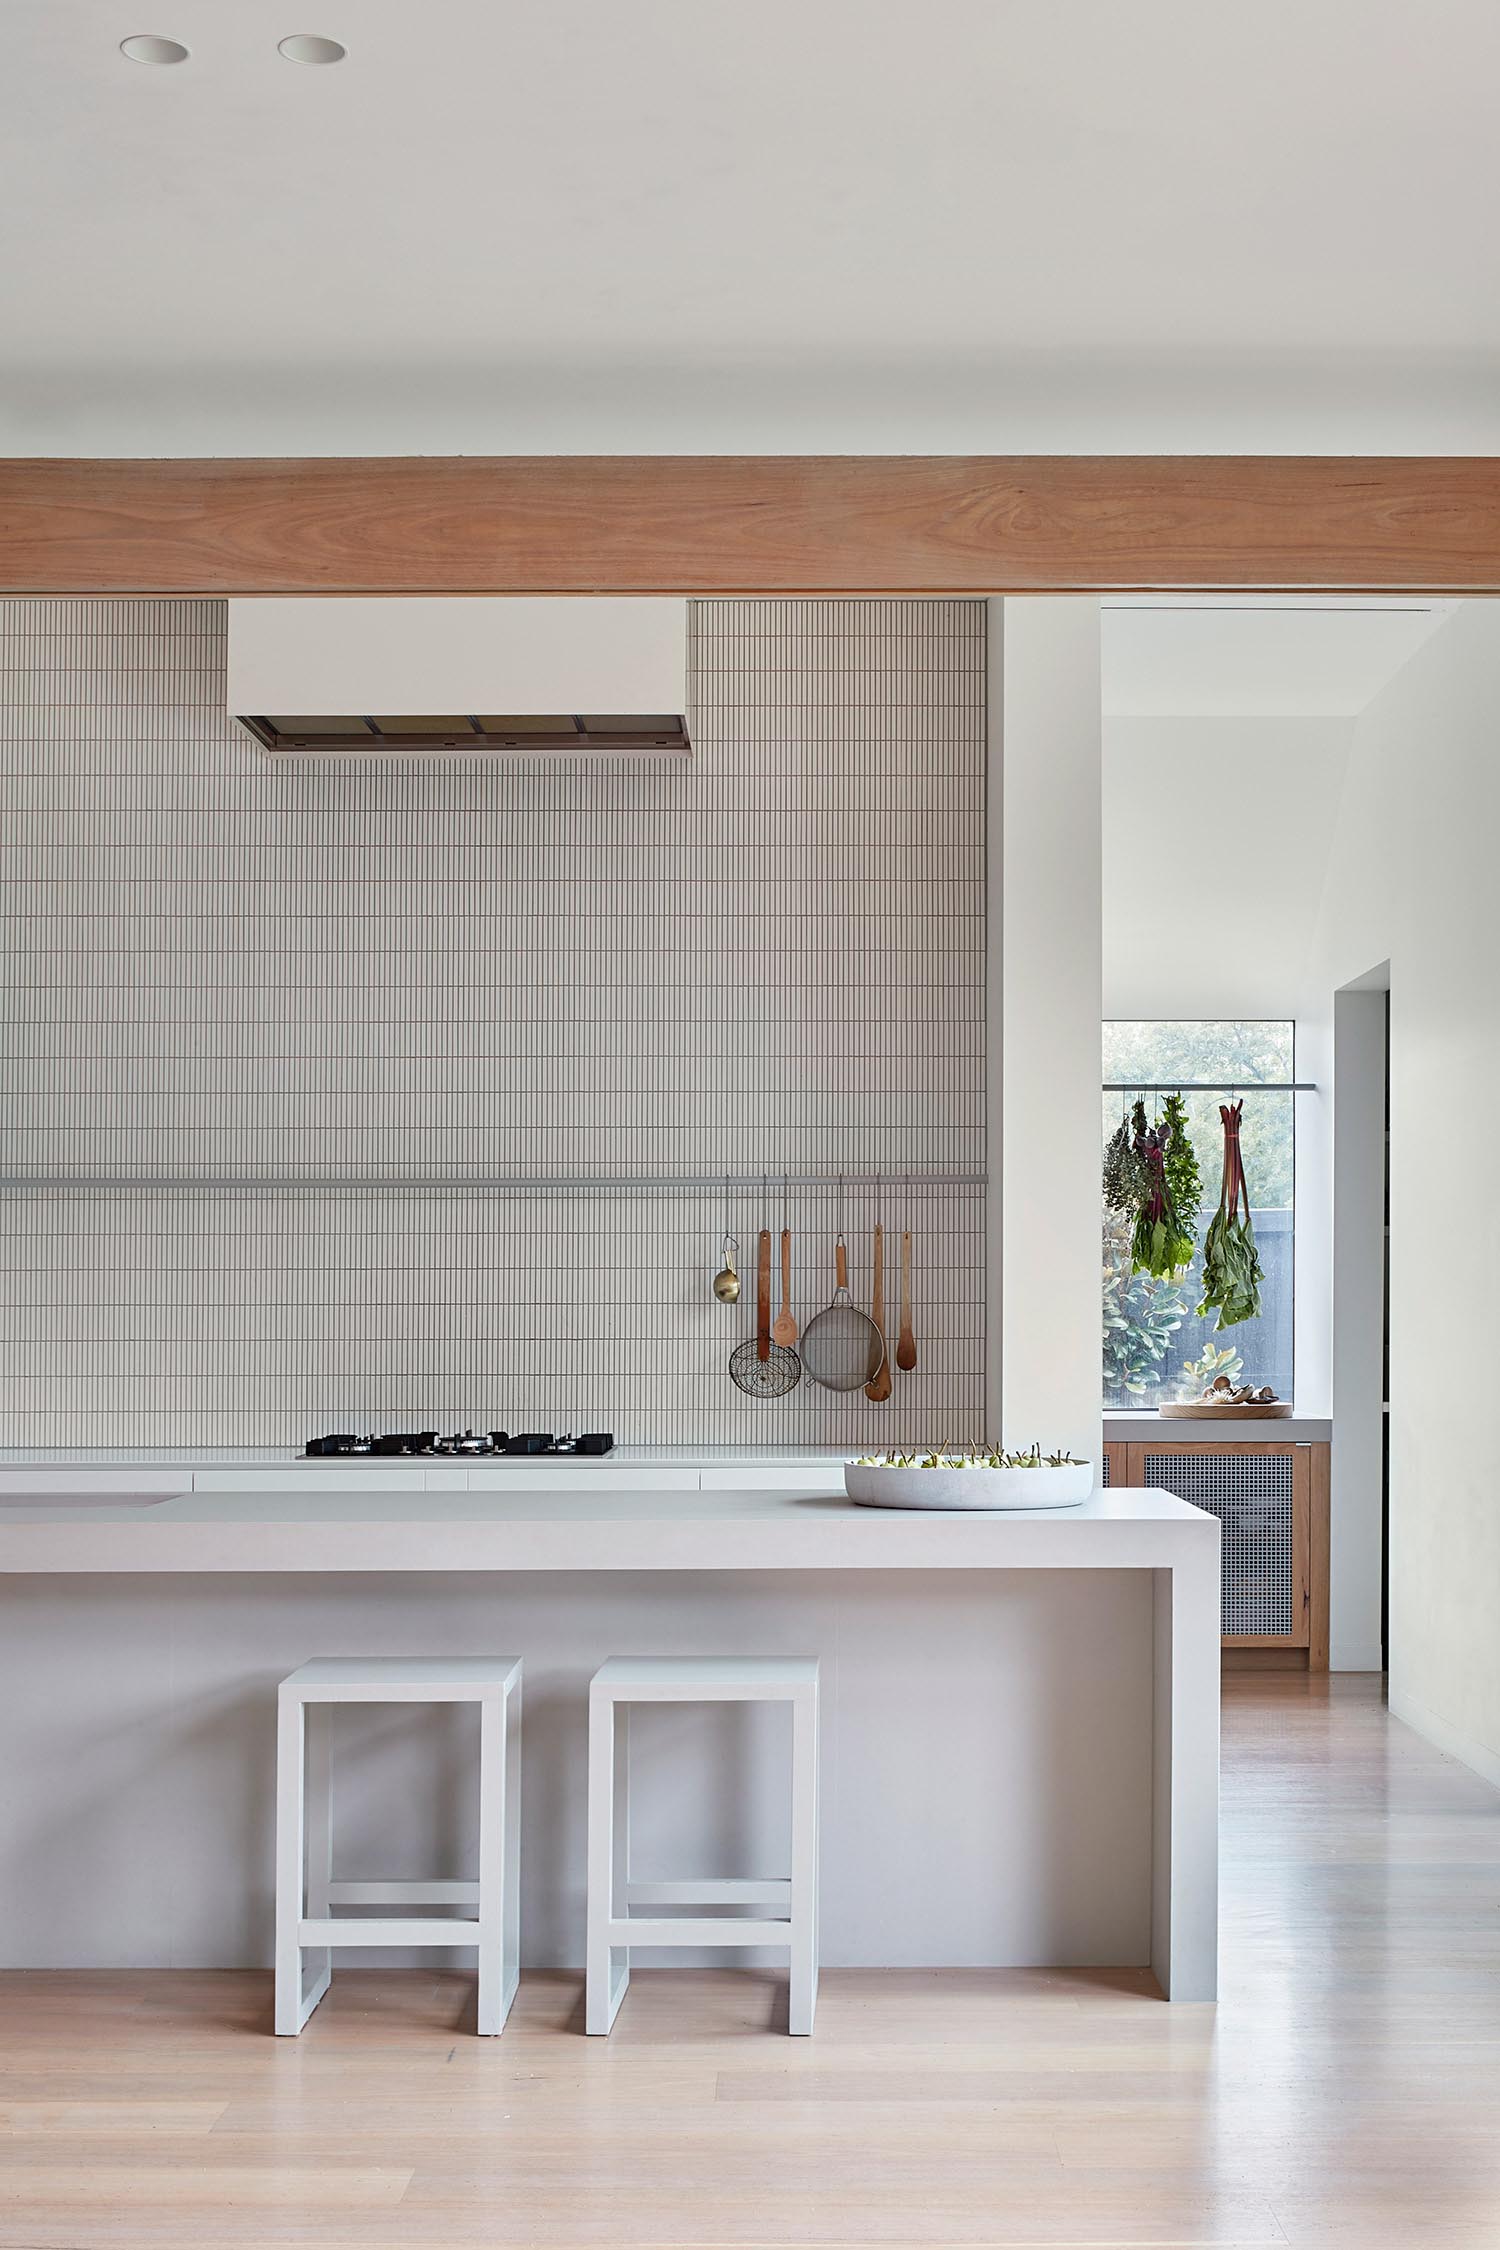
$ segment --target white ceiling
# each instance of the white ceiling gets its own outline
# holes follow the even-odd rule
[[[733,9],[696,0],[297,0],[7,0],[0,21],[0,186],[8,216],[0,267],[0,450],[225,451],[1157,448],[1500,450],[1500,135],[1494,130],[1500,19],[1492,0],[1269,0],[1231,8],[1190,0],[812,0],[763,0]],[[284,63],[275,43],[291,30],[333,34],[350,52],[331,70]],[[181,38],[192,60],[169,70],[124,62],[117,40],[143,30]]]
[[[1102,607],[1102,692],[1107,717],[1356,717],[1452,612],[1454,603],[1403,597],[1389,600],[1327,597],[1140,597],[1110,597]]]

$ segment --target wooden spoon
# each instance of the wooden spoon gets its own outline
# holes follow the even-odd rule
[[[911,1372],[918,1364],[912,1321],[911,1284],[912,1254],[912,1238],[910,1230],[903,1230],[901,1250],[901,1311],[899,1337],[896,1355],[896,1366],[904,1372]]]
[[[756,1333],[757,1359],[763,1363],[770,1359],[770,1302],[771,1234],[769,1229],[763,1228],[759,1231],[757,1265],[757,1329]]]
[[[884,1226],[876,1223],[874,1238],[871,1318],[880,1334],[882,1353],[880,1366],[873,1378],[865,1386],[865,1396],[873,1402],[883,1402],[889,1399],[892,1389],[892,1377],[884,1326],[883,1261]]]
[[[780,1240],[781,1284],[781,1308],[771,1328],[771,1338],[779,1346],[790,1349],[797,1342],[799,1331],[798,1323],[791,1312],[789,1304],[791,1280],[791,1233],[789,1228],[783,1227]]]

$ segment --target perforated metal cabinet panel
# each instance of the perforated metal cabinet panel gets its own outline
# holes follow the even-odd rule
[[[1111,1457],[1107,1448],[1103,1451],[1101,1470],[1101,1486],[1107,1488],[1111,1482]]]
[[[1147,1487],[1166,1490],[1218,1517],[1222,1527],[1221,1564],[1222,1632],[1225,1637],[1293,1637],[1301,1621],[1293,1451],[1274,1453],[1164,1452],[1142,1448],[1142,1481]]]

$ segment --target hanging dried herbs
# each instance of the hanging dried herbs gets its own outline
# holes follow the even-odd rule
[[[1138,1099],[1128,1120],[1125,1116],[1106,1147],[1103,1172],[1103,1198],[1107,1208],[1135,1217],[1150,1184],[1143,1155],[1137,1152],[1143,1145],[1147,1130],[1144,1103]]]
[[[1200,1168],[1187,1127],[1185,1102],[1180,1092],[1167,1095],[1163,1108],[1163,1119],[1168,1135],[1165,1163],[1167,1187],[1183,1236],[1196,1243],[1203,1195]],[[1183,1264],[1191,1261],[1191,1251]]]
[[[1147,1186],[1135,1220],[1131,1243],[1133,1272],[1167,1278],[1191,1263],[1196,1245],[1192,1232],[1184,1229],[1173,1200],[1167,1169],[1167,1159],[1171,1136],[1167,1124],[1162,1120],[1147,1130],[1138,1150],[1146,1168]]]
[[[1149,1124],[1143,1100],[1137,1100],[1106,1147],[1102,1188],[1106,1206],[1131,1219],[1131,1272],[1165,1279],[1190,1265],[1196,1248],[1196,1225],[1202,1190],[1198,1167],[1187,1133],[1181,1097],[1171,1096],[1158,1122]]]
[[[1240,1125],[1243,1101],[1219,1106],[1224,1132],[1223,1171],[1219,1206],[1206,1235],[1203,1262],[1203,1297],[1197,1311],[1200,1318],[1217,1309],[1216,1332],[1259,1315],[1262,1270],[1253,1235],[1248,1190],[1240,1151]]]

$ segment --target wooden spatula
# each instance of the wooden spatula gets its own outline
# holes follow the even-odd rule
[[[781,1308],[771,1328],[771,1338],[779,1347],[790,1348],[796,1344],[799,1333],[798,1323],[791,1312],[789,1303],[791,1280],[791,1233],[789,1228],[783,1227],[780,1240],[781,1284]]]
[[[895,1365],[904,1372],[911,1372],[917,1366],[917,1355],[912,1322],[911,1272],[912,1268],[912,1238],[910,1230],[903,1230],[901,1247],[900,1326]]]
[[[759,1231],[757,1265],[757,1322],[756,1345],[757,1360],[764,1363],[770,1359],[770,1297],[771,1239],[770,1230],[764,1228]]]
[[[873,1402],[884,1402],[890,1398],[892,1387],[892,1375],[884,1324],[883,1256],[884,1234],[883,1224],[876,1223],[874,1235],[871,1316],[881,1336],[882,1356],[879,1368],[874,1376],[865,1386],[865,1396]]]

